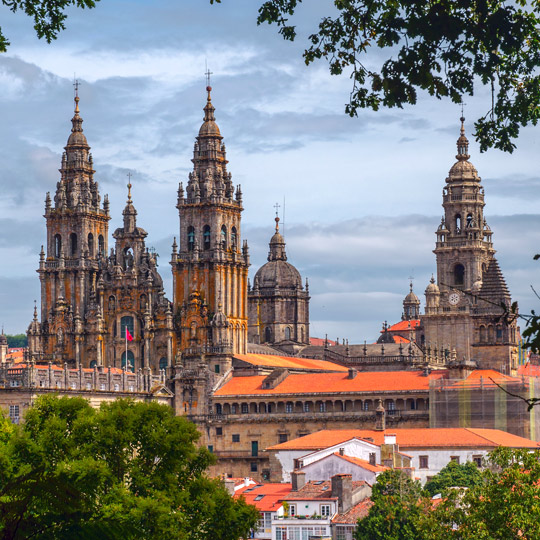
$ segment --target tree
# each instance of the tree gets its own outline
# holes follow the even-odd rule
[[[57,38],[59,32],[65,28],[64,22],[68,16],[64,13],[67,7],[74,6],[81,8],[93,8],[98,0],[1,0],[2,5],[6,6],[14,13],[18,11],[22,11],[27,15],[33,18],[34,28],[39,38],[45,38],[48,43]],[[10,43],[2,33],[0,27],[0,52],[5,52]]]
[[[194,425],[183,418],[174,416],[172,409],[158,404],[118,400],[94,409],[82,398],[58,398],[44,395],[27,413],[24,424],[0,438],[0,534],[2,538],[68,539],[72,538],[151,539],[156,538],[204,540],[214,539],[235,540],[246,536],[259,518],[258,511],[241,500],[232,500],[220,481],[208,479],[203,473],[214,458],[206,449],[195,446],[199,435]]]
[[[453,490],[448,493],[446,499],[432,512],[421,516],[421,529],[426,538],[437,540],[501,540],[518,540],[540,538],[540,456],[538,451],[517,450],[500,447],[491,454],[489,460],[491,466],[482,472],[483,482],[472,488],[465,490]]]
[[[306,65],[322,58],[327,61],[331,75],[349,75],[352,80],[352,88],[345,111],[355,117],[361,108],[400,107],[417,102],[419,92],[424,91],[439,99],[448,97],[456,104],[465,96],[472,95],[479,86],[487,86],[492,94],[484,116],[475,121],[476,137],[483,152],[491,146],[512,153],[521,126],[537,123],[540,113],[540,76],[537,69],[540,64],[540,5],[537,1],[517,0],[436,0],[429,2],[422,0],[334,0],[333,14],[322,18],[317,29],[309,37],[309,45],[303,54]],[[260,7],[257,24],[276,24],[283,38],[292,41],[297,36],[295,27],[290,21],[303,0],[265,0]]]
[[[424,487],[427,492],[432,496],[439,494],[446,495],[449,488],[456,487],[464,487],[471,488],[480,485],[482,481],[482,476],[480,470],[476,464],[472,462],[467,462],[463,464],[459,464],[455,461],[451,461],[442,470],[426,483]]]
[[[423,505],[421,497],[422,491],[419,483],[410,479],[406,474],[399,470],[388,470],[379,475],[376,483],[373,487],[371,499],[374,504],[370,509],[369,514],[358,522],[354,537],[357,540],[421,540],[418,524],[419,515],[422,511]]]
[[[14,335],[6,335],[7,340],[8,344],[8,347],[13,348],[22,348],[27,346],[28,344],[28,340],[26,334],[16,334]]]

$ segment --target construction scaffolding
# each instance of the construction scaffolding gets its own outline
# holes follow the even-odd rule
[[[529,399],[540,396],[540,379],[535,377],[511,377],[498,374],[494,378],[438,379],[430,381],[430,427],[436,428],[455,427],[487,428],[498,429],[533,440],[540,440],[540,403],[528,411]]]

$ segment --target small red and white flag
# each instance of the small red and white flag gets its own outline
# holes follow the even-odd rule
[[[126,329],[126,336],[125,336],[127,341],[133,341],[133,337],[129,331],[128,327],[126,325],[125,331]]]

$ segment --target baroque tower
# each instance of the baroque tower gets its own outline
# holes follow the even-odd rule
[[[468,143],[462,116],[460,137],[457,142],[457,161],[450,169],[443,192],[444,215],[436,232],[437,239],[436,243],[437,283],[433,278],[426,291],[426,311],[421,318],[424,329],[426,344],[456,351],[458,361],[475,361],[479,367],[496,369],[510,373],[517,369],[517,328],[515,318],[510,312],[511,299],[497,261],[492,241],[492,232],[484,217],[484,189],[475,167],[469,160]]]
[[[275,232],[270,241],[269,246],[268,262],[261,267],[255,275],[253,288],[248,289],[249,342],[254,343],[263,343],[285,349],[290,353],[297,352],[298,346],[304,346],[309,344],[309,290],[307,281],[304,289],[300,274],[296,268],[287,261],[285,241],[279,230],[279,217],[275,217]]]
[[[79,113],[79,96],[75,95],[75,113],[72,119],[72,127],[62,159],[60,171],[62,179],[58,182],[53,204],[48,192],[45,201],[45,213],[47,232],[46,253],[42,246],[38,271],[41,284],[41,325],[37,320],[37,312],[29,329],[29,347],[34,360],[73,363],[80,364],[85,353],[82,349],[82,322],[96,285],[100,257],[107,253],[109,206],[107,195],[102,206],[97,183],[93,177],[95,173],[88,143],[82,128],[83,121]],[[103,351],[100,347],[95,353],[100,357]],[[97,338],[98,329],[94,329]]]
[[[214,115],[215,109],[211,101],[211,87],[207,86],[207,102],[204,108],[204,120],[194,145],[193,166],[185,192],[181,182],[178,191],[178,207],[180,220],[179,246],[174,241],[172,256],[173,289],[177,336],[177,349],[188,363],[190,356],[196,358],[203,354],[213,354],[214,370],[218,373],[226,371],[232,353],[245,353],[247,349],[247,278],[249,259],[247,243],[241,243],[241,229],[242,193],[239,185],[234,189],[231,173],[227,171],[226,148]]]

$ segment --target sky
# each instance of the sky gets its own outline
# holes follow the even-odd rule
[[[147,244],[156,248],[167,294],[171,298],[170,245],[180,229],[175,197],[179,181],[187,182],[195,138],[203,118],[206,64],[210,70],[216,118],[227,147],[228,169],[243,192],[242,238],[248,241],[251,257],[251,277],[266,260],[275,214],[274,204],[279,203],[289,259],[311,283],[311,336],[347,339],[352,343],[376,340],[384,321],[398,322],[411,277],[424,306],[424,291],[435,268],[434,235],[442,214],[442,187],[455,158],[461,111],[458,105],[421,95],[417,106],[360,112],[356,119],[343,113],[352,85],[347,76],[330,76],[324,60],[306,67],[301,54],[320,17],[330,12],[331,2],[323,0],[303,3],[294,19],[299,35],[295,43],[285,42],[272,25],[256,26],[257,8],[263,0],[226,0],[213,6],[206,0],[102,0],[94,10],[70,10],[65,29],[51,45],[36,38],[30,19],[0,6],[2,30],[12,44],[0,58],[0,322],[8,333],[25,332],[32,317],[34,299],[39,301],[38,263],[40,246],[45,242],[44,198],[47,191],[54,193],[63,149],[71,129],[74,75],[80,82],[80,107],[102,197],[107,193],[111,202],[110,232],[121,226],[128,172],[132,175],[134,203],[138,212],[138,225],[148,230]],[[538,171],[539,127],[523,129],[513,155],[494,150],[481,154],[471,132],[473,120],[486,113],[489,103],[488,92],[480,87],[475,95],[464,100],[471,159],[480,174],[486,193],[485,215],[492,230],[498,258],[510,290],[524,314],[539,306],[531,286],[540,291],[539,263],[531,257],[540,250],[540,175]],[[367,61],[375,64],[381,53],[373,51]]]

